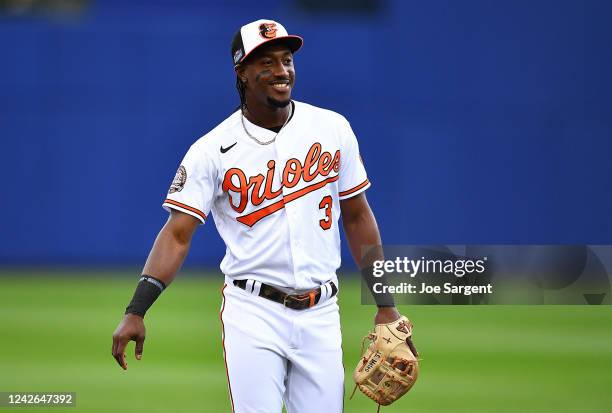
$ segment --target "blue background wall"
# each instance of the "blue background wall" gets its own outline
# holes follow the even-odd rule
[[[39,16],[0,16],[0,171],[4,181],[1,192],[0,264],[141,264],[167,215],[160,206],[179,162],[190,144],[226,117],[237,104],[228,44],[238,26],[261,17],[277,19],[305,38],[304,48],[296,55],[297,83],[294,98],[343,113],[353,123],[373,185],[368,194],[386,243],[612,243],[612,167],[609,160],[612,153],[612,51],[609,1],[478,0],[388,1],[376,15],[315,15],[302,13],[292,2],[130,1],[97,2],[80,18],[62,19]],[[188,263],[217,265],[225,249],[211,222],[198,231]]]

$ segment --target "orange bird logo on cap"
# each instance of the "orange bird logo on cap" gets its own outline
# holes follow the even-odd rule
[[[276,37],[276,31],[277,33],[276,24],[274,23],[264,23],[259,26],[259,32],[262,37],[267,39],[271,39]]]

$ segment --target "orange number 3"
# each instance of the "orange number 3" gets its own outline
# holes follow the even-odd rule
[[[319,209],[325,208],[325,215],[326,215],[324,219],[319,220],[320,225],[323,230],[327,230],[331,228],[332,224],[332,208],[333,202],[331,196],[327,196],[323,197],[319,204]]]

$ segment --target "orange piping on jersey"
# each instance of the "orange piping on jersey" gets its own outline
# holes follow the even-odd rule
[[[357,186],[349,190],[341,192],[339,194],[341,197],[344,196],[348,195],[357,191],[361,189],[369,184],[369,180],[367,178],[364,182]]]
[[[260,220],[265,217],[274,213],[283,208],[286,204],[295,200],[309,193],[317,190],[332,182],[339,180],[339,175],[336,175],[313,184],[285,196],[280,200],[271,204],[268,206],[237,218],[238,221],[250,227],[251,227]]]
[[[204,213],[197,209],[189,206],[185,204],[170,199],[166,199],[163,204],[170,204],[190,211],[195,213],[199,216],[204,220],[206,220],[206,216]]]
[[[221,323],[222,329],[222,344],[226,374],[228,385],[229,394],[232,408],[232,413],[236,412],[235,411],[234,404],[231,387],[231,384],[229,376],[229,372],[227,364],[226,352],[225,343],[225,332],[223,318],[222,318],[225,307],[226,298],[224,292],[227,285],[225,283],[221,290],[221,294],[223,298],[222,307],[220,311],[219,318]]]

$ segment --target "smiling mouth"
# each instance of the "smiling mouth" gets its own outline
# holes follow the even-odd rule
[[[289,90],[290,84],[289,86],[289,82],[283,82],[285,81],[281,82],[272,82],[271,85],[273,88],[279,91],[285,91]]]

